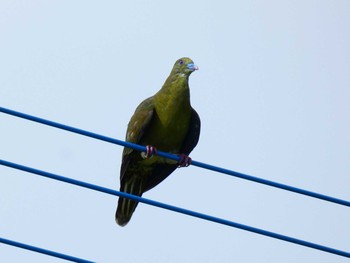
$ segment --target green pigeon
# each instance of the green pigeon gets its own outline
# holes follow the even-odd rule
[[[200,132],[200,118],[196,111],[191,107],[190,100],[190,93],[188,81],[190,74],[198,68],[190,58],[184,57],[176,61],[170,74],[161,89],[153,96],[143,101],[136,109],[127,127],[126,141],[146,146],[147,152],[141,152],[128,148],[124,148],[122,157],[122,161],[120,175],[120,191],[139,196],[157,185],[167,177],[178,167],[188,166],[191,161],[189,154],[198,143]],[[132,200],[120,197],[119,199],[115,217],[118,225],[125,226],[129,221],[138,203]],[[172,153],[180,156],[180,161],[178,162],[157,156],[157,149],[161,151]]]

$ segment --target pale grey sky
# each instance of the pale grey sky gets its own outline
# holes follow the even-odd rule
[[[350,4],[349,0],[321,1],[175,1],[32,1],[0,1],[0,106],[5,107],[123,140],[127,123],[139,101],[153,94],[160,88],[176,60],[183,56],[190,56],[201,69],[190,76],[192,104],[201,115],[202,127],[200,142],[191,155],[193,159],[271,180],[350,200],[350,118]],[[0,166],[0,236],[59,252],[100,262],[184,262],[247,262],[290,263],[299,262],[340,263],[350,261],[345,258],[141,204],[128,225],[121,229],[113,220],[118,198]],[[161,184],[144,195],[148,198],[343,250],[350,251],[350,209],[343,207],[194,167],[189,167],[175,172]],[[118,190],[122,147],[109,144],[9,116],[0,113],[0,155],[3,159]],[[55,258],[0,244],[0,262],[63,262]]]

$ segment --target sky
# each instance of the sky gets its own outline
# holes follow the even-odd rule
[[[84,1],[2,0],[0,6],[0,106],[118,139],[124,139],[128,121],[139,103],[159,90],[177,59],[184,56],[191,57],[200,68],[190,76],[191,103],[201,117],[202,126],[199,144],[191,154],[191,159],[350,201],[350,117],[350,4],[349,0],[237,1]],[[287,262],[303,262],[336,263],[349,262],[346,258],[146,205],[140,203],[127,227],[119,227],[114,220],[117,197],[0,166],[0,237],[98,262],[184,262]],[[177,170],[162,183],[143,195],[147,198],[304,240],[350,252],[350,211],[347,207],[333,204],[191,166]],[[0,113],[0,153],[1,159],[83,181],[118,190],[122,147]],[[0,243],[0,262],[65,262],[58,259]]]

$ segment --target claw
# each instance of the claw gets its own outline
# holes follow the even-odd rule
[[[192,160],[190,157],[184,154],[181,154],[179,155],[180,159],[178,163],[178,167],[187,167],[191,164]]]
[[[154,155],[157,155],[158,153],[157,149],[154,147],[150,145],[147,145],[146,148],[146,152],[142,152],[141,154],[142,158],[147,159],[145,158],[150,158]]]

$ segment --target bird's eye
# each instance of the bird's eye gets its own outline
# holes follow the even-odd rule
[[[179,63],[179,65],[183,65],[184,62],[182,61],[184,60],[180,60]]]

